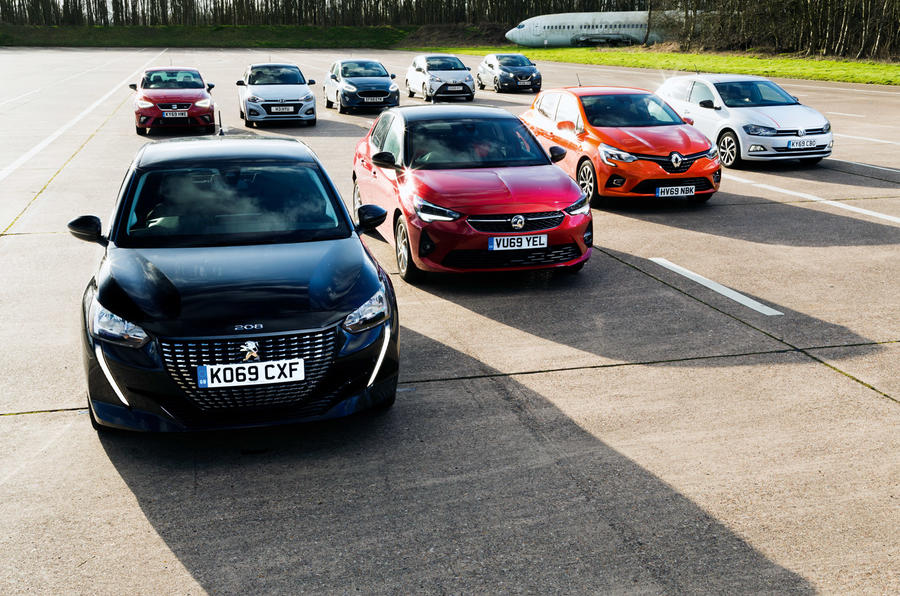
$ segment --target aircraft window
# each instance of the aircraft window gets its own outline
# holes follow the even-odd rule
[[[518,29],[522,29],[526,26],[522,23],[519,23],[516,28]]]

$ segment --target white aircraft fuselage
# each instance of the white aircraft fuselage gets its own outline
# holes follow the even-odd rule
[[[598,12],[560,13],[536,16],[525,20],[507,32],[505,37],[511,42],[528,47],[562,47],[607,44],[613,45],[643,43],[646,35],[648,23],[648,11],[629,11],[625,12]],[[648,42],[657,42],[662,39],[658,33],[651,31]]]

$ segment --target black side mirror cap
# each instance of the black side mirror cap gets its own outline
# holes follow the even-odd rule
[[[236,84],[238,86],[246,86],[246,85],[243,79],[236,81],[235,85]]]
[[[77,218],[68,223],[67,227],[72,235],[79,239],[84,241],[97,243],[105,247],[108,243],[106,238],[102,236],[102,227],[100,219],[96,216],[90,215],[85,215]]]
[[[418,72],[424,72],[424,69],[421,67],[417,67],[414,69]]]
[[[396,77],[396,75],[392,73],[391,72],[390,77],[391,79],[395,79]]]
[[[466,67],[467,72],[468,71],[471,71],[471,68],[470,67]]]
[[[703,108],[710,109],[714,109],[714,104],[712,100],[706,99],[708,100],[701,100],[698,105]]]
[[[379,206],[371,204],[362,204],[357,210],[357,221],[359,222],[356,227],[359,232],[369,232],[373,231],[385,221],[387,216],[387,211]]]
[[[311,79],[307,81],[307,85],[311,86],[316,84],[316,81],[312,79]]]
[[[215,86],[216,85],[212,83],[208,83],[207,86],[207,91],[211,91]]]
[[[371,159],[374,165],[381,168],[397,169],[395,156],[390,152],[380,152],[373,155]]]
[[[137,90],[137,85],[136,83],[132,83],[128,85],[129,88],[135,91]]]
[[[558,146],[551,146],[549,149],[550,158],[552,163],[556,163],[562,160],[565,156],[567,152],[565,148]]]
[[[332,73],[329,76],[330,79],[336,81],[338,80],[338,78],[336,74]]]

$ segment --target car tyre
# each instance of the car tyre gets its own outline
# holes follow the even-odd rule
[[[362,203],[361,195],[359,189],[357,182],[354,179],[351,202],[351,218],[354,225],[359,225],[358,210]]]
[[[736,135],[730,131],[725,131],[719,138],[717,145],[720,161],[723,166],[730,168],[739,168],[742,162],[740,154],[741,149],[739,141]]]
[[[136,126],[135,129],[136,134],[140,136],[145,136],[149,133],[148,132],[147,128],[138,126]]]
[[[474,101],[475,95],[474,97],[474,92],[473,94],[466,96],[465,101],[470,102]]]
[[[239,119],[243,121],[245,120],[245,114],[243,110],[239,110]]]
[[[497,77],[495,77],[493,83],[494,91],[497,93],[501,93],[503,92],[501,86]]]
[[[418,268],[414,262],[411,251],[409,236],[404,218],[401,214],[397,219],[395,230],[395,253],[400,277],[405,281],[409,283],[413,283],[422,279],[424,275],[423,271]]]
[[[584,267],[586,262],[582,261],[574,265],[569,266],[565,268],[565,272],[571,275],[578,274]]]
[[[430,101],[434,102],[434,100],[433,96],[429,96],[427,90],[425,83],[423,83],[422,90],[422,94],[423,98],[426,102]]]
[[[325,98],[325,107],[328,108],[333,108],[334,106],[334,102],[329,99],[326,92],[323,89],[323,94]]]
[[[348,112],[349,110],[348,108],[344,106],[343,102],[341,101],[339,97],[336,96],[337,109],[340,114],[344,114]]]
[[[405,85],[407,89],[407,93],[409,98],[413,98],[415,95],[415,93],[411,88],[409,84],[408,80],[405,80]]]
[[[306,126],[311,127],[315,127],[317,123],[317,119],[315,118],[313,118],[313,119],[305,121],[306,122]]]
[[[576,174],[576,181],[578,185],[588,198],[592,204],[599,198],[598,192],[597,177],[593,165],[589,159],[583,159],[579,164]]]
[[[476,76],[476,80],[477,86],[479,90],[483,90],[485,89],[485,85],[482,81],[479,73]]]
[[[207,125],[204,129],[207,134],[215,134],[216,130],[216,125],[214,124],[210,124],[212,125]]]
[[[714,193],[707,193],[709,194],[694,195],[688,199],[693,203],[699,204],[708,202],[712,197]]]

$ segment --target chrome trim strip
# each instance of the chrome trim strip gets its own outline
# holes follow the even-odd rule
[[[130,407],[129,403],[124,396],[122,392],[113,378],[107,364],[100,345],[95,342],[95,354],[98,360],[99,365],[109,383],[119,399],[125,406]]]
[[[391,330],[389,321],[384,325],[384,340],[377,362],[370,378],[367,384],[367,388],[372,386],[382,365],[390,340],[390,334]]]

